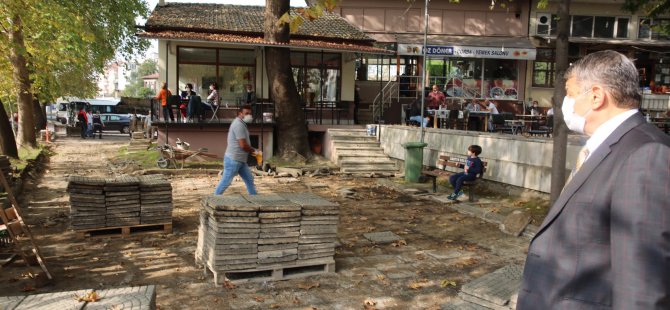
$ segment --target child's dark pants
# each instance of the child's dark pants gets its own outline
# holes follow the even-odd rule
[[[458,193],[461,189],[464,182],[467,181],[473,181],[476,179],[476,175],[474,175],[463,173],[457,173],[452,175],[451,175],[449,179],[450,183],[454,188],[454,193]]]

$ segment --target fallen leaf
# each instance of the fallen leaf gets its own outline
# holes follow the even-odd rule
[[[271,304],[270,307],[272,309],[276,309],[280,307],[278,304]]]
[[[100,298],[97,293],[98,292],[92,291],[82,296],[74,295],[76,300],[79,302],[95,302],[99,300],[100,300]]]
[[[364,310],[374,310],[376,309],[375,306],[377,303],[376,301],[370,300],[365,300],[364,303]]]
[[[292,301],[294,305],[295,304],[299,304],[300,302],[300,300],[296,297],[294,297]]]
[[[298,285],[298,287],[305,290],[309,290],[313,288],[317,288],[321,285],[320,284],[319,282],[315,282],[313,283],[302,283]]]
[[[23,286],[21,290],[21,291],[26,292],[35,291],[35,287],[34,287],[30,284],[26,284],[28,285]]]
[[[397,247],[408,245],[406,244],[408,243],[404,240],[400,240],[395,242],[394,243],[393,241],[392,246]]]
[[[225,280],[227,281],[224,281],[223,286],[227,289],[234,289],[237,287],[234,284],[229,281]]]
[[[425,279],[422,280],[414,281],[408,285],[408,287],[416,290],[417,289],[423,288],[428,286],[430,283]]]
[[[448,286],[452,286],[456,287],[457,286],[457,282],[455,281],[446,280],[442,280],[440,285],[443,289],[444,288]]]
[[[264,298],[260,297],[261,296],[257,296],[253,298],[256,300],[254,301],[260,302],[258,303],[263,302],[264,302]]]

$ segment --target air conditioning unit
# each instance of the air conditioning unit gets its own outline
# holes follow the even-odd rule
[[[551,29],[551,14],[549,13],[539,13],[538,12],[536,22],[537,20],[537,29],[536,34],[540,36],[546,36],[550,35]]]

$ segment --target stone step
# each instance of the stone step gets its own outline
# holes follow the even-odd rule
[[[363,128],[359,129],[351,129],[353,128],[346,129],[330,128],[332,129],[328,129],[328,132],[332,134],[343,135],[366,135],[367,133],[367,129]]]
[[[335,154],[339,157],[381,157],[386,158],[387,156],[381,149],[371,150],[345,150],[337,149]]]
[[[382,173],[382,172],[389,173],[395,173],[399,170],[394,167],[381,167],[374,165],[369,165],[367,166],[344,167],[340,167],[340,172],[347,173],[371,173],[375,172]]]
[[[357,148],[360,147],[379,147],[380,143],[376,141],[333,141],[333,146],[334,144],[335,149],[339,149],[341,147]]]
[[[345,152],[350,151],[356,152],[359,151],[379,151],[383,152],[383,150],[381,147],[375,146],[358,147],[338,146],[336,149],[338,152],[343,151]]]
[[[345,135],[337,134],[335,135],[331,134],[330,136],[332,141],[369,141],[376,142],[377,138],[374,136],[360,135],[362,136],[356,135]]]
[[[350,157],[346,159],[340,161],[341,166],[342,165],[351,164],[391,164],[395,165],[395,162],[391,160],[387,157],[386,156],[384,157]]]

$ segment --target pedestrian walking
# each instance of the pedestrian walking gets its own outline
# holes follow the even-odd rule
[[[255,155],[256,150],[250,146],[249,132],[246,124],[253,122],[252,109],[250,105],[244,105],[238,109],[237,116],[230,125],[227,140],[227,146],[224,157],[224,167],[221,179],[215,189],[214,195],[221,195],[230,185],[234,177],[239,174],[246,186],[247,190],[250,195],[257,195],[252,172],[247,165],[247,159],[250,154]]]
[[[82,139],[85,139],[87,135],[88,125],[87,114],[83,107],[79,110],[79,111],[77,115],[77,120],[80,127],[80,134]]]
[[[670,137],[646,122],[638,109],[640,105],[639,74],[633,61],[618,52],[607,50],[590,54],[573,64],[565,74],[567,92],[562,107],[565,122],[570,130],[590,136],[580,153],[574,171],[530,244],[517,303],[517,309],[670,309],[670,190]]]
[[[99,112],[96,111],[92,118],[93,118],[93,130],[92,135],[93,139],[95,137],[95,133],[98,132],[99,134],[99,139],[102,139],[102,130],[105,126],[103,122]]]

